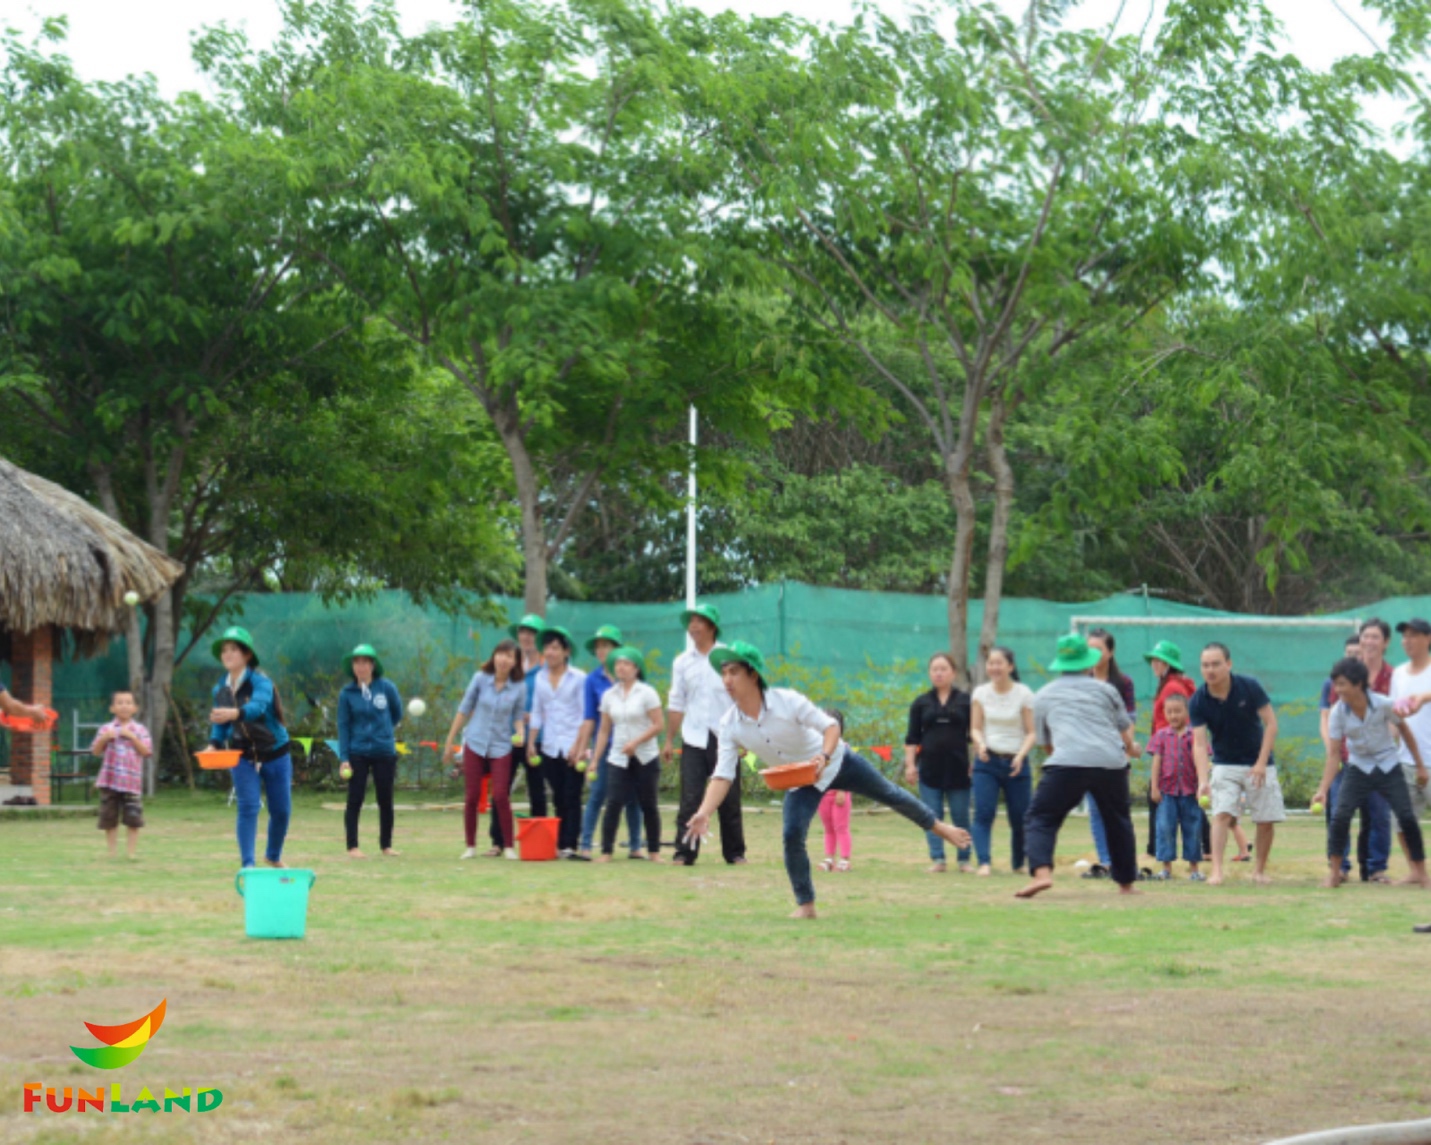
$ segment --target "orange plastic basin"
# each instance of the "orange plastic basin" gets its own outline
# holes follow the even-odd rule
[[[549,817],[545,818],[529,818],[518,820],[516,827],[520,860],[525,861],[548,861],[557,859],[560,822],[559,818]]]
[[[51,709],[45,708],[46,716],[42,722],[27,716],[10,716],[0,712],[0,726],[4,726],[16,732],[32,734],[53,730],[58,722],[58,713]]]
[[[231,751],[212,750],[193,753],[202,769],[231,769],[236,767],[242,756],[241,751]]]
[[[817,774],[817,766],[812,762],[788,764],[761,770],[760,774],[770,790],[782,791],[807,786],[815,782]]]

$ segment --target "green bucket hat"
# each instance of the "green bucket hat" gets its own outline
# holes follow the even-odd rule
[[[595,635],[586,641],[584,646],[587,652],[594,655],[596,642],[606,640],[620,647],[623,643],[623,638],[619,629],[611,625],[604,625],[599,627]]]
[[[373,674],[375,678],[382,677],[384,673],[381,661],[372,645],[364,643],[357,646],[343,659],[344,671],[350,675],[354,675],[352,668],[353,659],[364,657],[371,659],[374,664]]]
[[[542,616],[532,613],[524,614],[516,623],[509,626],[508,631],[512,639],[516,640],[520,629],[527,628],[537,633],[541,632],[545,626],[545,622]]]
[[[681,622],[684,627],[688,626],[692,617],[700,617],[706,620],[714,627],[716,635],[719,636],[721,629],[721,622],[719,609],[715,605],[703,604],[698,604],[692,608],[684,610],[681,614]]]
[[[615,677],[615,665],[618,660],[626,660],[634,664],[637,669],[639,678],[645,680],[646,670],[644,655],[635,647],[623,645],[616,648],[608,656],[606,662],[607,670]]]
[[[1144,659],[1148,661],[1159,660],[1165,663],[1170,667],[1180,672],[1184,672],[1179,645],[1167,640],[1160,640],[1151,651],[1144,653]]]
[[[569,631],[564,627],[557,625],[545,625],[538,631],[537,644],[538,649],[544,649],[553,637],[560,638],[565,644],[569,651],[576,649],[575,643]]]
[[[1101,652],[1097,649],[1091,648],[1083,634],[1069,634],[1059,638],[1057,645],[1057,657],[1049,666],[1050,671],[1058,673],[1069,673],[1085,671],[1096,665],[1101,659]]]
[[[259,659],[251,636],[245,628],[238,626],[231,626],[223,632],[221,636],[212,643],[211,650],[215,659],[220,661],[223,644],[230,642],[236,643],[245,648],[251,655],[251,667],[259,667]]]
[[[768,684],[767,672],[762,654],[758,648],[751,644],[741,641],[736,641],[728,646],[717,647],[710,652],[709,661],[712,667],[719,672],[726,663],[741,663],[754,670],[761,679]]]

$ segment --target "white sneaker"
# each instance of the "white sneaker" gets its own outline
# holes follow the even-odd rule
[[[508,847],[503,851],[503,859],[516,860],[520,857],[515,849]]]
[[[474,847],[469,847],[461,854],[460,859],[463,860],[467,860],[475,858],[477,853]]]

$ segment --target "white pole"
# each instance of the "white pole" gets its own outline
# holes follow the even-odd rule
[[[696,451],[698,430],[697,409],[693,404],[689,411],[689,442],[690,448],[688,478],[687,529],[686,552],[686,608],[693,608],[697,601],[697,557],[696,553],[697,525],[696,517],[697,503]]]

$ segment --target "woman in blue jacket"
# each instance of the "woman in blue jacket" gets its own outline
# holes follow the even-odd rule
[[[225,670],[225,675],[213,689],[210,742],[216,750],[238,750],[243,754],[232,775],[237,807],[236,833],[243,868],[254,866],[257,824],[262,795],[266,796],[269,816],[266,861],[270,867],[284,867],[281,856],[290,818],[292,766],[281,701],[270,678],[259,670],[259,660],[249,633],[242,627],[230,627],[210,648]]]
[[[380,659],[371,644],[360,644],[344,660],[345,669],[353,678],[341,691],[338,706],[339,757],[342,763],[351,767],[345,816],[348,855],[356,860],[366,857],[358,847],[358,821],[366,792],[368,776],[371,772],[379,806],[381,851],[386,857],[399,854],[392,847],[394,818],[393,797],[397,760],[394,729],[402,720],[402,702],[396,687],[385,677]]]

